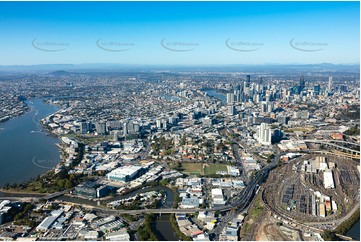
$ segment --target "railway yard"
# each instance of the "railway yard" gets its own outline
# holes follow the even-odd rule
[[[333,230],[343,222],[348,219],[356,212],[359,207],[360,182],[359,171],[359,162],[348,158],[343,158],[336,155],[302,153],[299,157],[282,163],[270,173],[266,183],[264,183],[250,206],[248,213],[243,226],[240,231],[240,236],[241,240],[274,241],[294,240],[315,241],[323,241],[321,236],[325,230]],[[349,240],[350,238],[337,234],[342,239]]]
[[[303,224],[322,229],[330,229],[334,228],[342,222],[347,214],[354,208],[359,206],[359,190],[360,182],[358,164],[353,160],[330,155],[310,154],[305,154],[293,160],[292,160],[277,168],[271,173],[265,185],[262,196],[265,203],[268,204],[275,214],[281,215],[291,221],[297,221]]]

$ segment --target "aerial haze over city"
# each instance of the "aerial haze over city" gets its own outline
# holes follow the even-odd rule
[[[0,240],[62,241],[66,240],[171,241],[287,241],[360,240],[360,2],[310,2],[0,2],[0,108]]]

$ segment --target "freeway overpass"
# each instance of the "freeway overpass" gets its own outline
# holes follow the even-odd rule
[[[360,160],[360,155],[355,155],[348,153],[336,150],[329,151],[325,150],[308,150],[304,152],[311,153],[317,153],[321,154],[332,155],[347,158],[353,159]]]
[[[332,147],[338,150],[340,150],[346,153],[348,153],[352,155],[358,155],[358,158],[360,155],[359,144],[354,143],[345,141],[331,140],[301,140],[304,141],[306,143],[314,143]],[[352,149],[337,144],[345,144],[352,145],[359,148],[357,149],[359,150]]]

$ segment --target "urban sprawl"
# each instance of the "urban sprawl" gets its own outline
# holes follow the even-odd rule
[[[58,106],[59,110],[41,120],[43,132],[59,137],[60,163],[43,175],[22,183],[5,185],[2,190],[4,197],[0,197],[0,240],[158,240],[161,233],[156,226],[160,219],[166,219],[172,235],[181,240],[207,241],[270,240],[291,240],[322,241],[333,235],[346,241],[342,227],[359,211],[360,105],[359,72],[297,71],[289,70],[285,73],[259,72],[173,72],[162,71],[136,72],[72,72],[60,71],[38,74],[9,75],[0,79],[0,122],[6,122],[29,111],[28,103],[34,98],[42,98],[47,104]],[[12,193],[22,193],[22,197],[13,197]]]

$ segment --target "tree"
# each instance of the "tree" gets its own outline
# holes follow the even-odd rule
[[[326,231],[322,234],[322,238],[327,241],[337,241],[340,239],[336,236],[335,232],[328,230],[324,230]]]
[[[160,181],[160,185],[165,187],[166,185],[167,187],[168,181],[164,179]]]

